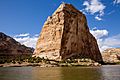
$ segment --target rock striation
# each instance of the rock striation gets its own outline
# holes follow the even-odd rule
[[[23,45],[22,45],[11,37],[6,35],[7,34],[5,34],[1,32],[0,33],[0,56],[12,56],[25,55],[32,55],[34,49],[27,47]]]
[[[104,62],[113,63],[120,62],[120,48],[109,48],[111,49],[106,49],[106,50],[102,52],[102,55]]]
[[[89,58],[98,62],[102,62],[102,57],[97,44],[96,40],[93,36],[89,31],[89,29],[87,25],[87,21],[85,15],[70,4],[68,4],[62,3],[58,8],[53,14],[52,16],[48,17],[47,21],[45,22],[41,32],[39,38],[37,42],[36,48],[33,56],[37,56],[46,58],[51,59],[60,60],[64,60],[70,58]]]

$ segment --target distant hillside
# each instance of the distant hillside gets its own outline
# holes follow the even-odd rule
[[[8,36],[5,34],[1,32],[0,33],[0,56],[9,56],[7,55],[11,56],[10,55],[14,56],[17,55],[17,56],[22,55],[32,55],[32,54],[34,50],[33,48],[27,47],[24,45],[22,45],[14,39],[12,37]]]
[[[106,62],[120,62],[120,48],[112,48],[108,49],[104,51],[103,50],[102,57],[103,55],[103,60]]]

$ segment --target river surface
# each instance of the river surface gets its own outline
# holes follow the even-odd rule
[[[107,66],[95,67],[48,67],[44,68],[38,67],[0,67],[0,80],[120,80],[120,65],[105,65]]]

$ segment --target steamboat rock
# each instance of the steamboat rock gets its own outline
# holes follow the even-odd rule
[[[98,62],[102,62],[102,57],[97,44],[96,40],[93,36],[89,31],[89,29],[87,25],[87,21],[85,15],[70,4],[68,4],[62,3],[58,8],[53,14],[52,16],[48,17],[47,21],[45,22],[39,37],[37,42],[35,51],[33,56],[37,56],[46,58],[50,59],[59,60],[64,60],[70,58],[89,58]]]

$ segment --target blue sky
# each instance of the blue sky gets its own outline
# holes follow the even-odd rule
[[[88,25],[92,34],[95,36],[101,49],[104,48],[119,47],[120,45],[120,23],[120,0],[0,0],[0,32],[3,32],[13,37],[18,41],[28,46],[34,47],[35,45],[36,44],[31,44],[37,40],[38,35],[40,32],[44,23],[48,16],[51,16],[52,14],[58,7],[62,2],[73,4],[76,8],[84,13],[85,13],[86,16],[88,21]],[[111,44],[113,44],[114,45],[108,45]],[[109,44],[108,43],[106,42],[109,42]],[[32,40],[32,43],[31,42]]]

